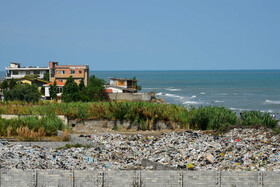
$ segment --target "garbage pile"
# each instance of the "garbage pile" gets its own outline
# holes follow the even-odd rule
[[[198,170],[198,171],[215,170],[225,170],[230,171],[237,170],[260,171],[280,171],[280,136],[264,129],[246,129],[236,128],[223,135],[212,135],[206,134],[200,131],[191,131],[167,133],[160,136],[127,135],[115,134],[92,135],[84,136],[87,140],[95,142],[104,146],[87,148],[88,147],[53,149],[36,146],[31,147],[18,144],[14,145],[4,141],[0,142],[0,168],[11,169],[9,168],[28,169],[61,169],[70,170],[74,169],[78,170],[115,169],[121,169],[125,170],[132,169],[154,169],[149,166],[145,167],[141,165],[141,159],[147,159],[153,162],[158,163],[179,169]]]

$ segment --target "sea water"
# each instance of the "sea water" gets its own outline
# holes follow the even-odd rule
[[[155,92],[156,97],[164,99],[167,103],[178,104],[195,107],[209,105],[220,106],[224,106],[234,111],[239,112],[249,110],[258,110],[264,112],[275,113],[280,112],[280,70],[238,70],[234,71],[94,71],[89,74],[97,75],[95,76],[109,81],[108,77],[131,78],[136,77],[138,81],[138,84],[142,86],[141,92]]]
[[[239,112],[249,110],[258,110],[264,112],[275,113],[280,112],[280,70],[237,70],[235,71],[91,71],[89,75],[95,75],[96,77],[104,79],[108,82],[110,77],[126,78],[131,79],[135,76],[138,81],[138,85],[142,85],[142,90],[139,92],[155,92],[156,98],[163,98],[167,103],[180,104],[188,107],[192,106],[196,107],[209,105],[220,106],[224,106],[234,111]],[[0,77],[4,78],[4,72],[0,72]]]

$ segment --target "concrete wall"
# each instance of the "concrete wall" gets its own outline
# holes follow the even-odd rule
[[[152,95],[154,94],[150,93],[110,93],[108,94],[111,101],[112,100],[119,100],[136,101],[151,101],[152,99]]]
[[[129,121],[123,121],[115,120],[117,121],[109,120],[86,120],[83,122],[77,122],[74,120],[69,120],[69,126],[73,128],[71,129],[74,131],[88,131],[92,130],[96,127],[104,128],[117,129],[121,130],[122,129],[128,130],[129,129],[138,130],[142,129],[142,128],[141,124],[134,124],[133,122]],[[161,121],[157,121],[152,124],[151,129],[154,130],[171,129],[175,129],[180,127],[178,124],[169,122]],[[148,126],[148,124],[145,125]]]
[[[195,186],[203,187],[201,186],[214,187],[254,187],[263,186],[276,187],[280,186],[280,172],[261,172],[239,171],[221,171],[223,172],[215,171],[207,171],[203,172],[193,171],[183,171],[161,170],[154,171],[134,170],[127,171],[117,170],[112,171],[92,170],[73,170],[75,171],[64,170],[0,170],[0,186],[3,187],[17,186],[26,187],[46,187],[50,186],[57,187],[67,187],[72,186],[76,187],[93,186],[102,186],[106,187],[117,186],[123,187],[136,186],[151,187],[160,186],[197,187]]]
[[[37,116],[39,119],[44,116],[42,115],[22,115],[6,114],[1,114],[1,118],[6,119],[11,119],[21,117],[21,118],[24,117]],[[57,117],[58,117],[66,124],[68,124],[68,120],[66,116],[62,115],[57,115]]]

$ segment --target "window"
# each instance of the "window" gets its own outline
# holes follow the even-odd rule
[[[81,72],[83,71],[79,70],[79,74],[83,73]]]
[[[70,70],[70,74],[75,74],[75,70]]]
[[[63,82],[63,80],[61,79],[58,81]]]
[[[34,71],[34,75],[40,75],[40,71],[36,70]]]
[[[65,70],[59,70],[59,74],[65,74]]]
[[[17,71],[12,71],[13,73],[13,75],[18,75],[20,73]]]

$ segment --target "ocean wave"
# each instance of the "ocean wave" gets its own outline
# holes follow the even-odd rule
[[[166,88],[166,90],[171,91],[181,91],[181,89],[171,88]]]
[[[156,96],[160,96],[164,94],[161,92],[155,94]]]
[[[205,102],[195,101],[186,101],[184,102],[183,103],[183,104],[194,105],[202,104]]]
[[[250,109],[246,109],[238,108],[230,108],[230,110],[237,111],[250,111]]]
[[[224,101],[216,100],[215,99],[214,103],[224,103]]]
[[[265,103],[272,104],[280,104],[280,101],[278,101],[266,100]]]
[[[199,94],[204,95],[205,95],[205,92],[202,92]]]
[[[141,88],[144,90],[153,90],[160,89],[162,88]]]
[[[165,96],[170,97],[178,98],[183,99],[184,97],[174,94],[170,94],[168,93],[166,94],[165,95]]]
[[[229,94],[226,93],[220,93],[218,94],[215,95],[225,96]]]

